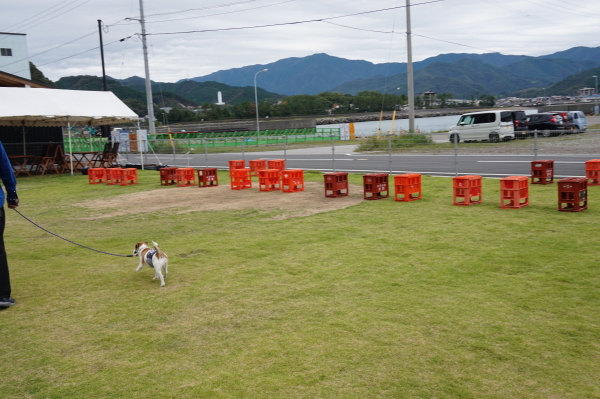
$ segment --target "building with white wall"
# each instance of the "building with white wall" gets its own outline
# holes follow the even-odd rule
[[[4,72],[30,80],[31,76],[30,70],[26,39],[26,34],[14,33],[6,33],[0,32],[0,71]]]

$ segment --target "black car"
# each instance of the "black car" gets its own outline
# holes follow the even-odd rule
[[[527,138],[529,134],[529,130],[528,125],[527,116],[524,111],[511,111],[513,121],[515,138],[523,139]]]
[[[537,114],[531,114],[527,116],[529,133],[531,136],[533,131],[537,130],[541,133],[543,137],[557,136],[562,135],[565,129],[564,119],[557,113],[539,113]]]

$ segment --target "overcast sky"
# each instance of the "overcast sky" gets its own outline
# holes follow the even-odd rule
[[[216,71],[256,64],[266,64],[288,57],[302,57],[318,53],[356,60],[366,60],[374,63],[406,62],[406,0],[207,0],[202,2],[189,0],[144,0],[144,6],[149,52],[151,80],[169,82],[205,75]],[[499,52],[503,54],[539,56],[579,46],[600,47],[600,0],[411,0],[413,62],[440,54]],[[126,18],[140,19],[140,0],[0,0],[0,32],[26,33],[30,59],[52,80],[71,75],[101,75],[98,27],[98,18],[105,26],[103,35],[107,75],[123,79],[135,75],[144,77],[142,45],[138,35],[142,32],[139,21]],[[257,27],[276,24],[280,26]]]

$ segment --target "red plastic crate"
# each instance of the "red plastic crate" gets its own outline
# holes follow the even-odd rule
[[[239,190],[252,188],[252,181],[251,170],[248,168],[244,168],[242,169],[234,169],[230,171],[230,181],[231,189],[235,190]]]
[[[536,161],[532,161],[531,166],[531,184],[549,184],[553,183],[554,177],[554,160],[538,160]]]
[[[267,161],[267,169],[276,169],[280,170],[280,171],[285,169],[285,160],[281,159],[273,159],[275,160],[271,160]]]
[[[394,185],[395,189],[394,194],[394,199],[397,201],[405,202],[417,200],[422,198],[422,193],[421,174],[403,174],[401,175],[394,176]]]
[[[206,168],[197,170],[198,182],[198,187],[213,187],[218,186],[218,176],[216,168]]]
[[[120,185],[123,186],[138,184],[137,168],[127,168],[121,170]]]
[[[295,192],[299,192],[304,191],[305,187],[304,178],[304,170],[282,170],[281,173],[281,186],[282,192],[288,193]]]
[[[586,161],[586,178],[588,179],[587,186],[596,186],[600,185],[600,159],[594,159],[592,160]]]
[[[364,200],[376,200],[390,197],[389,196],[389,180],[388,182],[389,175],[385,173],[375,173],[363,175],[364,195]]]
[[[178,168],[176,172],[177,187],[195,186],[196,182],[195,181],[195,168]]]
[[[579,212],[587,209],[587,178],[579,178],[573,177],[571,178],[566,178],[558,181],[558,210],[565,212]]]
[[[466,175],[464,176],[457,176],[453,178],[453,204],[459,206],[468,206],[482,203],[482,177],[475,175]]]
[[[257,160],[250,160],[249,163],[250,168],[253,176],[258,176],[258,172],[261,170],[267,169],[267,161],[263,159],[259,159]]]
[[[277,169],[265,169],[259,171],[259,191],[279,191],[281,188],[280,171]]]
[[[528,188],[529,178],[525,176],[512,176],[500,179],[500,196],[501,204],[500,208],[505,209],[518,209],[523,207],[529,205],[529,190]]]
[[[178,168],[176,167],[166,167],[164,168],[159,168],[161,186],[162,185],[175,185],[176,183],[176,172]]]
[[[324,183],[325,197],[330,198],[335,198],[349,195],[348,178],[348,172],[333,172],[324,174]]]
[[[88,170],[88,180],[89,184],[100,184],[105,182],[105,168],[91,168],[89,169]]]
[[[121,180],[121,168],[109,168],[105,169],[105,180],[107,185],[113,185],[120,184]]]
[[[244,169],[245,167],[245,160],[230,160],[229,163],[229,167],[230,171],[234,169]]]

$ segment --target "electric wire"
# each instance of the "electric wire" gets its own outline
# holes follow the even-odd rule
[[[242,30],[263,28],[268,27],[281,26],[294,25],[317,22],[327,21],[327,20],[343,18],[360,15],[363,15],[380,12],[393,10],[402,8],[406,8],[406,6],[396,6],[387,8],[343,15],[339,16],[322,18],[310,20],[298,21],[283,23],[269,24],[252,26],[211,29],[187,31],[173,32],[149,33],[146,35],[168,35],[185,34],[200,33],[222,31]],[[441,2],[446,0],[432,0],[427,2],[412,4],[411,7]]]
[[[0,29],[2,31],[6,31],[13,27],[13,26],[17,26],[39,15],[44,13],[61,4],[70,0],[64,0],[60,2],[51,7],[48,8],[30,17],[18,22],[11,25],[7,27]]]
[[[145,21],[146,24],[162,23],[167,22],[187,20],[193,19],[213,17],[216,16],[225,15],[243,12],[275,6],[287,3],[297,1],[295,0],[288,0],[282,2],[271,4],[239,10],[206,15],[190,17],[173,19],[156,21]]]
[[[392,33],[390,36],[390,40],[388,56],[388,62],[386,66],[386,72],[384,81],[381,105],[380,118],[379,120],[378,135],[381,131],[381,127],[383,116],[388,81],[390,64],[392,51],[394,42],[394,35],[396,22],[397,12],[394,12],[394,15],[392,25]]]
[[[19,28],[20,30],[29,29],[38,26],[58,17],[75,9],[93,0],[87,0],[82,3],[74,7],[59,14],[53,16],[39,23],[32,26],[26,26],[30,24],[26,24],[25,26]],[[64,8],[63,6],[61,9]]]

